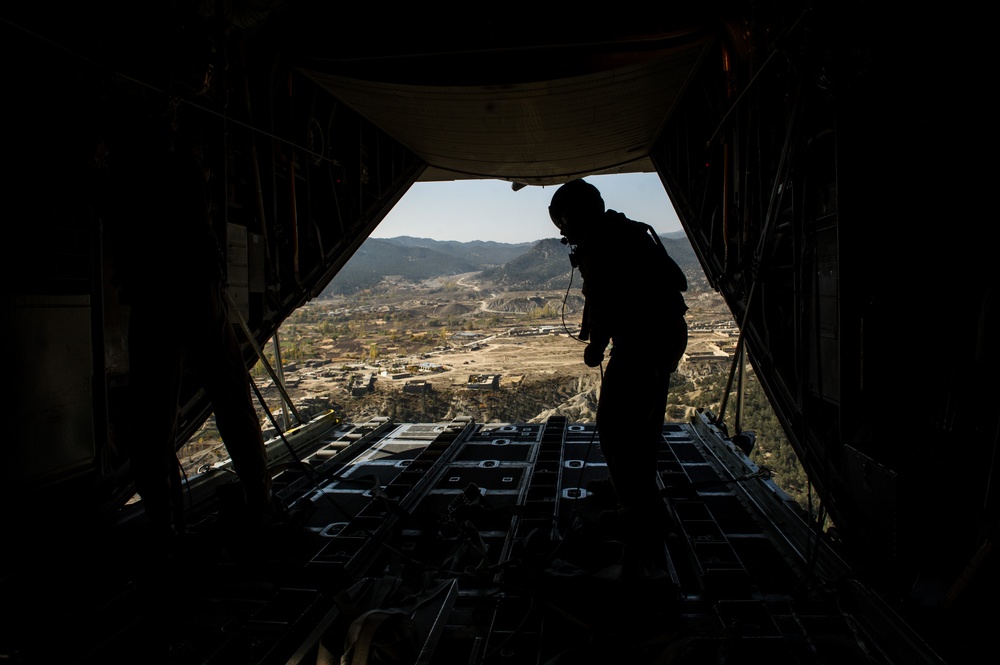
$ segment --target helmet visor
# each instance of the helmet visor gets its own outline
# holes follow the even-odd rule
[[[568,226],[567,221],[562,213],[557,209],[550,205],[548,208],[550,218],[553,223],[561,232],[565,232],[566,227]]]

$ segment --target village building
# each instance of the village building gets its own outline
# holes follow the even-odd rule
[[[425,380],[413,380],[406,382],[403,388],[403,392],[409,394],[422,394],[432,392],[433,388],[432,384]]]
[[[363,374],[352,377],[349,387],[349,391],[352,396],[361,397],[374,391],[374,385],[377,378],[371,373]]]
[[[473,390],[499,390],[500,374],[474,374],[469,376],[466,387]]]

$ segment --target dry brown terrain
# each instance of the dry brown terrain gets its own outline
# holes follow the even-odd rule
[[[442,289],[439,284],[403,285],[377,297],[366,295],[343,301],[318,299],[302,307],[279,331],[284,382],[295,412],[284,421],[281,394],[260,362],[253,370],[254,380],[264,396],[267,408],[257,407],[268,438],[277,434],[269,424],[273,420],[283,428],[297,424],[295,413],[304,421],[330,409],[347,423],[362,424],[380,416],[396,422],[446,422],[462,416],[479,423],[543,422],[552,415],[561,415],[573,422],[593,422],[600,385],[600,368],[587,368],[582,359],[584,344],[573,337],[579,329],[578,297],[561,293],[495,294],[466,281],[461,289]],[[673,378],[666,420],[687,421],[697,409],[716,411],[730,371],[736,336],[734,323],[721,297],[712,292],[687,293],[689,334],[688,350]],[[183,465],[189,473],[227,458],[211,418],[182,451]],[[782,438],[775,427],[770,437],[758,437],[758,451],[768,459]],[[498,382],[489,389],[470,388],[470,378],[496,376]],[[351,391],[352,379],[371,376],[370,390]],[[781,487],[801,500],[803,488],[787,482]],[[264,348],[273,367],[273,344]],[[650,344],[655,344],[656,331],[650,331]]]
[[[479,423],[539,423],[556,414],[575,422],[594,422],[601,372],[582,363],[583,344],[572,337],[579,328],[579,293],[493,294],[467,277],[459,288],[443,288],[440,284],[398,285],[380,296],[362,295],[346,301],[314,300],[295,313],[278,332],[286,390],[299,417],[305,421],[330,409],[344,421],[360,425],[378,416],[400,423],[446,422],[462,416]],[[728,381],[737,334],[730,314],[718,293],[702,291],[686,293],[690,336],[686,354],[672,380],[666,420],[686,421],[700,408],[719,413],[719,401]],[[780,487],[808,508],[807,482],[769,407],[749,426],[757,432],[757,443],[752,459],[769,467]],[[211,418],[180,452],[187,473],[226,460],[226,452]],[[259,362],[253,373],[268,408],[257,407],[268,438],[277,434],[269,425],[272,419],[284,429],[297,423],[293,413],[285,423],[280,392]],[[470,389],[470,376],[498,376],[496,389]],[[352,377],[374,376],[371,388],[356,395],[350,389]],[[431,389],[414,393],[414,382],[425,382]],[[655,344],[655,331],[650,331],[650,343]]]
[[[330,357],[331,362],[351,365],[349,373],[372,372],[377,374],[376,390],[402,390],[404,385],[415,380],[425,381],[438,390],[465,387],[471,375],[499,375],[501,386],[559,378],[577,377],[591,373],[599,376],[599,368],[587,368],[582,361],[584,344],[563,331],[559,332],[513,336],[488,334],[477,340],[475,347],[461,346],[394,359],[404,364],[425,364],[433,369],[415,374],[407,373],[399,378],[379,374],[387,363],[377,365],[369,362],[360,362],[357,357]],[[734,338],[726,332],[708,331],[693,331],[689,338],[688,355],[709,354],[729,357],[724,350],[733,344]],[[313,371],[303,368],[287,376],[295,377],[292,395],[313,396],[327,393],[332,389],[329,371]],[[678,372],[685,373],[689,369],[682,366]]]
[[[331,408],[346,422],[360,423],[383,415],[399,422],[436,422],[466,415],[479,422],[539,422],[556,413],[578,422],[593,421],[601,369],[587,367],[582,360],[584,344],[573,337],[579,329],[581,298],[578,290],[568,293],[492,293],[469,275],[449,279],[450,289],[435,281],[417,285],[398,285],[379,296],[365,295],[342,300],[318,299],[306,304],[285,323],[278,334],[282,356],[281,371],[286,393],[302,420]],[[717,293],[687,293],[690,334],[688,349],[675,378],[690,379],[686,393],[677,395],[668,418],[682,419],[700,405],[698,385],[702,378],[728,371],[734,338],[730,313]],[[186,447],[198,466],[222,459],[225,453],[211,418]],[[257,407],[267,431],[271,418],[284,426],[281,394],[260,362],[252,373],[269,409]],[[470,390],[470,378],[497,376],[496,390]],[[371,389],[356,395],[351,389],[352,378],[374,376]],[[264,347],[272,369],[274,344]],[[649,343],[656,344],[656,330],[651,330]],[[426,392],[418,392],[420,383],[427,383]]]
[[[587,404],[595,399],[594,390],[600,379],[600,368],[587,368],[582,361],[584,344],[574,337],[579,328],[579,293],[491,294],[464,276],[456,280],[465,288],[448,291],[433,282],[367,300],[338,301],[318,300],[305,305],[294,323],[289,323],[278,333],[285,356],[287,391],[294,402],[321,404],[327,401],[352,422],[368,417],[420,381],[440,396],[466,392],[474,377],[497,376],[499,391],[527,391],[529,386],[548,385],[556,389],[547,400],[543,395],[529,421],[559,411],[560,403],[552,401],[572,390],[583,395],[566,415],[585,419],[592,416]],[[730,314],[716,293],[688,294],[690,335],[687,353],[677,373],[695,380],[728,364],[735,336]],[[354,396],[350,390],[351,377],[370,374],[375,378],[370,395]],[[287,357],[290,346],[303,356],[290,364]],[[650,330],[650,344],[656,344],[656,330]],[[277,395],[273,385],[267,394]],[[271,383],[265,374],[262,385]]]

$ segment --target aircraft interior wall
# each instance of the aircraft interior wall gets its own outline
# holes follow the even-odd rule
[[[946,567],[953,577],[974,557],[982,537],[979,506],[986,507],[998,410],[992,360],[982,353],[983,309],[995,312],[993,242],[984,231],[980,193],[987,190],[981,170],[969,168],[978,149],[969,134],[982,113],[968,69],[946,51],[960,32],[936,31],[942,45],[915,53],[907,39],[928,34],[924,22],[872,11],[858,41],[844,40],[840,15],[783,36],[781,56],[763,64],[735,30],[720,45],[718,62],[707,61],[687,87],[692,91],[672,113],[652,157],[711,283],[725,296],[744,335],[748,356],[838,532],[864,565],[894,581],[903,593],[915,580]],[[935,492],[941,464],[958,450],[974,466],[967,485]],[[920,525],[927,519],[942,526],[931,535]]]
[[[4,489],[11,518],[30,522],[49,508],[23,493],[28,489],[69,480],[66,491],[81,499],[71,503],[86,515],[112,508],[130,497],[124,443],[131,435],[133,406],[127,404],[128,380],[127,334],[129,307],[116,272],[123,256],[142,263],[169,232],[148,222],[156,202],[139,200],[121,184],[129,174],[155,134],[169,127],[202,146],[209,170],[213,228],[226,252],[228,277],[238,309],[261,345],[293,310],[320,292],[425,168],[423,161],[264,47],[245,55],[238,42],[212,44],[208,31],[193,29],[178,43],[183,30],[167,22],[146,31],[104,32],[101,21],[112,20],[97,11],[80,18],[80,32],[54,31],[36,16],[0,25],[5,62],[31,63],[33,67],[9,67],[7,85],[20,95],[21,103],[5,105],[2,119],[11,132],[8,147],[17,164],[6,176],[5,218],[11,250],[3,266],[5,320],[3,342],[16,361],[12,364],[16,418],[4,443]],[[188,377],[182,388],[178,446],[197,429],[212,412]],[[117,223],[108,210],[133,197],[125,223]],[[258,360],[252,344],[243,343],[248,368]],[[102,38],[80,39],[88,24]]]

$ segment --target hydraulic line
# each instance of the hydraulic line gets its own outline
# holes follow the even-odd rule
[[[223,290],[231,311],[238,321],[246,336],[275,385],[281,393],[285,402],[299,424],[304,424],[302,417],[295,408],[283,385],[279,379],[275,371],[267,360],[263,351],[257,343],[249,327],[243,318],[234,300],[228,290]]]
[[[742,351],[744,344],[746,326],[760,286],[759,267],[765,249],[771,239],[772,231],[784,194],[789,188],[785,186],[792,168],[792,151],[803,113],[803,95],[802,90],[804,83],[801,78],[794,100],[794,104],[786,132],[785,139],[769,200],[768,209],[753,260],[759,265],[752,274],[753,279],[747,297],[737,343],[737,352],[734,356],[734,364],[742,361]],[[723,395],[719,413],[716,424],[723,422],[728,396],[731,389],[736,366],[731,369],[729,381]]]

